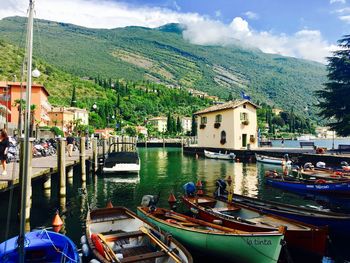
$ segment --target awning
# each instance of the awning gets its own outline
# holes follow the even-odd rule
[[[51,120],[49,116],[48,118],[48,116],[43,114],[42,116],[41,114],[41,119],[42,119],[46,121],[50,121]]]

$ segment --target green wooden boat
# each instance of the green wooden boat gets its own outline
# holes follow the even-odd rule
[[[177,239],[187,247],[202,253],[210,254],[223,259],[227,262],[252,263],[268,263],[277,262],[280,254],[285,228],[281,227],[279,231],[269,232],[246,232],[228,228],[196,219],[162,208],[158,208],[151,213],[148,207],[138,207],[137,212],[139,216],[144,218],[164,231],[171,233]]]

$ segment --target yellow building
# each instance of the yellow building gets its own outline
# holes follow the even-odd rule
[[[158,132],[162,132],[163,133],[167,131],[167,117],[155,117],[148,120],[148,122],[154,126]]]
[[[49,126],[55,126],[60,128],[64,133],[70,132],[73,130],[74,118],[74,113],[66,108],[64,107],[54,107],[49,113],[50,121]]]
[[[247,100],[237,100],[214,106],[204,109],[195,113],[197,117],[198,126],[197,130],[198,140],[198,147],[206,147],[230,149],[240,149],[249,147],[257,147],[257,117],[256,110],[258,106]]]

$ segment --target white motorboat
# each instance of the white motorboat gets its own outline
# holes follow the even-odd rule
[[[255,155],[257,162],[268,163],[266,164],[283,165],[291,165],[292,163],[291,159],[290,161],[288,155],[282,158],[268,156],[256,154]]]
[[[105,173],[138,173],[140,170],[140,160],[137,152],[113,152],[108,154],[104,162],[103,171]]]
[[[204,150],[204,153],[207,158],[216,159],[230,160],[234,160],[236,156],[234,153],[224,153],[218,152],[220,153],[215,152],[211,152],[211,151]]]

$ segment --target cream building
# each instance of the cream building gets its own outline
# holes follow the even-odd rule
[[[190,117],[182,117],[181,120],[181,125],[183,133],[190,132],[192,128],[192,118]]]
[[[89,115],[88,110],[75,107],[68,107],[67,110],[73,112],[75,121],[80,120],[80,124],[87,125],[89,124]]]
[[[148,122],[154,126],[157,130],[158,132],[162,132],[163,133],[167,131],[167,117],[155,117],[148,120]]]
[[[195,113],[197,117],[198,126],[197,130],[198,140],[198,147],[206,147],[230,149],[238,149],[247,148],[249,144],[252,148],[257,146],[257,117],[256,110],[258,106],[247,100],[236,100],[204,109]]]

